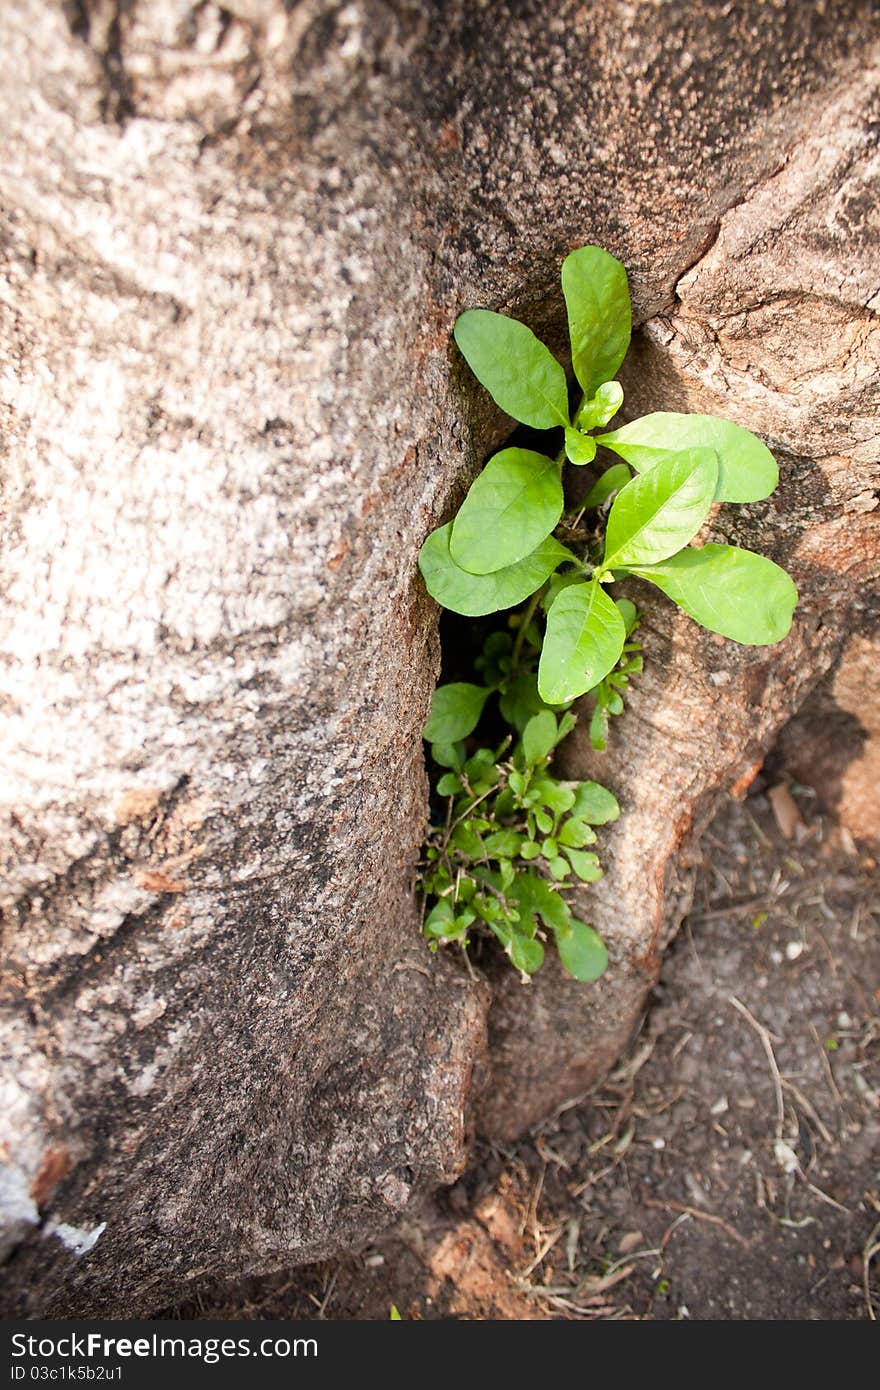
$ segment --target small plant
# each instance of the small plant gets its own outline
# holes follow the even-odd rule
[[[565,970],[581,981],[595,980],[605,968],[608,954],[595,929],[574,917],[561,889],[572,876],[587,884],[601,877],[594,827],[618,818],[620,808],[612,794],[596,782],[562,782],[548,772],[552,752],[574,726],[575,716],[541,707],[533,669],[541,639],[535,628],[521,628],[516,643],[508,633],[492,633],[477,664],[490,684],[450,683],[437,689],[426,730],[435,763],[447,769],[436,783],[437,795],[446,798],[446,820],[429,828],[422,884],[426,897],[435,901],[425,920],[425,932],[434,948],[441,943],[465,945],[475,923],[494,934],[513,963],[527,977],[543,964],[542,934],[551,932]],[[498,693],[501,716],[516,730],[495,747],[479,746],[468,757],[464,744],[492,691]]]
[[[596,934],[572,917],[557,886],[584,861],[584,848],[569,837],[594,823],[582,814],[579,788],[558,782],[547,772],[551,751],[575,723],[567,708],[580,695],[595,693],[590,735],[594,748],[604,749],[610,716],[620,714],[627,685],[642,663],[634,605],[608,595],[608,585],[629,575],[651,582],[702,626],[743,644],[777,643],[788,632],[798,593],[788,574],[767,558],[731,545],[692,545],[715,503],[757,501],[769,495],[779,482],[776,464],[766,445],[742,427],[717,417],[659,412],[606,431],[623,402],[623,388],[613,378],[627,352],[631,331],[630,299],[624,266],[598,246],[573,251],[561,267],[578,398],[571,411],[565,370],[527,326],[482,308],[467,311],[456,320],[454,339],[472,370],[503,410],[528,427],[559,432],[561,448],[553,455],[513,446],[494,455],[474,482],[454,520],[429,534],[418,560],[428,590],[444,607],[473,618],[526,603],[514,642],[506,633],[495,633],[481,656],[484,684],[460,682],[438,688],[425,735],[443,772],[436,790],[449,798],[446,825],[431,828],[424,890],[435,901],[424,926],[432,941],[466,941],[468,928],[479,920],[498,937],[513,962],[528,975],[543,959],[537,919],[554,932],[563,963],[579,978],[595,979]],[[562,465],[593,465],[600,445],[619,457],[601,473],[582,503],[565,516]],[[473,734],[491,690],[499,691],[501,715],[519,737],[466,754],[465,741]],[[571,941],[588,941],[594,957],[586,969]],[[593,523],[581,525],[585,512],[596,513]]]

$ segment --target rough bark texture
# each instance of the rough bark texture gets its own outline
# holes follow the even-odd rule
[[[596,1076],[632,1026],[687,896],[686,847],[726,785],[746,782],[771,738],[867,614],[876,559],[876,246],[869,240],[877,91],[871,4],[515,4],[230,0],[224,8],[178,0],[18,0],[0,11],[3,244],[0,396],[7,495],[2,594],[4,1011],[0,1141],[6,1312],[62,1314],[148,1311],[202,1272],[232,1274],[325,1255],[397,1217],[416,1190],[452,1178],[463,1162],[471,1067],[480,1064],[474,1113],[490,1132],[509,1135]],[[437,669],[436,612],[414,575],[423,534],[449,514],[504,427],[448,349],[454,315],[473,304],[513,310],[561,348],[565,325],[556,276],[565,250],[591,240],[628,264],[641,337],[626,370],[627,410],[701,408],[732,415],[768,437],[783,465],[780,494],[712,527],[789,565],[803,592],[794,635],[777,649],[749,653],[697,632],[662,603],[644,602],[648,669],[601,771],[626,809],[604,850],[609,873],[586,907],[611,944],[612,970],[595,991],[566,984],[551,967],[526,991],[507,976],[493,981],[489,1060],[482,1060],[490,989],[424,951],[411,890],[426,793],[419,736]]]
[[[824,807],[857,839],[875,845],[880,841],[880,635],[875,632],[856,632],[846,644],[836,667],[785,729],[773,755],[782,768],[802,784],[813,789]]]

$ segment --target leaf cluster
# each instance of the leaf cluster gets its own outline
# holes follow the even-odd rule
[[[433,947],[454,943],[466,949],[475,927],[495,935],[514,966],[528,978],[544,961],[544,942],[551,934],[565,970],[580,981],[596,980],[608,963],[605,948],[595,929],[574,916],[563,892],[568,882],[591,883],[601,876],[594,828],[617,818],[620,809],[611,793],[595,782],[562,782],[548,771],[553,751],[574,725],[574,716],[544,708],[528,712],[538,699],[533,675],[513,670],[510,635],[496,632],[487,642],[480,665],[498,678],[491,687],[459,682],[437,688],[427,730],[435,762],[445,769],[435,787],[445,806],[445,816],[429,829],[421,882],[429,907],[423,929]],[[495,747],[478,746],[468,754],[466,742],[494,688],[518,732]]]
[[[611,717],[621,714],[630,680],[643,669],[636,610],[630,599],[610,597],[608,586],[627,576],[649,581],[701,625],[740,643],[762,645],[779,641],[789,629],[798,594],[789,576],[767,558],[732,545],[693,544],[716,504],[753,502],[767,497],[778,485],[776,462],[760,439],[728,419],[660,411],[608,430],[624,399],[616,374],[630,345],[630,293],[624,267],[600,247],[589,246],[570,253],[561,270],[577,393],[571,401],[565,369],[526,325],[483,308],[466,311],[455,322],[455,341],[473,372],[504,412],[531,428],[555,432],[557,447],[547,452],[510,446],[493,455],[472,485],[456,517],[427,536],[418,561],[428,590],[443,606],[469,618],[526,605],[515,632],[493,632],[476,664],[479,682],[454,682],[437,688],[425,734],[439,772],[435,791],[446,810],[430,828],[422,871],[428,943],[466,946],[475,930],[493,934],[525,979],[541,966],[547,936],[552,936],[565,969],[578,980],[595,980],[608,959],[595,929],[574,916],[564,894],[569,887],[600,877],[595,828],[619,816],[615,797],[596,782],[562,782],[549,771],[553,751],[575,724],[569,705],[588,691],[595,696],[589,731],[593,748],[604,749]],[[563,465],[598,467],[606,458],[601,449],[616,457],[596,475],[575,515],[565,512]],[[510,733],[495,745],[474,738],[492,695]],[[596,515],[582,528],[584,512]]]
[[[607,585],[628,575],[651,582],[704,627],[744,644],[763,645],[779,641],[789,629],[798,591],[786,573],[767,558],[730,545],[691,545],[716,503],[757,501],[772,493],[779,479],[773,455],[757,437],[728,419],[659,411],[610,431],[606,428],[623,403],[623,387],[614,379],[631,339],[631,306],[624,266],[601,248],[589,245],[569,254],[561,268],[574,372],[580,391],[572,408],[564,367],[528,327],[507,316],[483,309],[468,310],[455,323],[455,340],[473,372],[505,412],[530,427],[561,432],[562,447],[554,454],[509,447],[493,456],[475,480],[454,520],[430,533],[418,560],[428,589],[443,606],[470,617],[513,607],[541,590],[547,620],[536,681],[543,702],[558,706],[598,687],[601,713],[592,737],[601,746],[608,714],[616,713],[622,687],[638,665],[620,666],[630,636],[619,606],[608,596]],[[593,464],[600,446],[622,460],[605,469],[588,493],[584,506],[607,514],[604,543],[577,544],[565,522],[562,471],[565,460],[577,467]],[[617,667],[617,686],[604,684]]]

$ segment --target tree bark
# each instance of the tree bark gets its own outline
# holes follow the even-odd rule
[[[4,272],[0,346],[7,519],[3,552],[3,1057],[0,1188],[6,1313],[69,1315],[148,1312],[202,1274],[238,1274],[326,1256],[392,1222],[418,1191],[453,1178],[465,1163],[467,1115],[493,1134],[513,1134],[596,1077],[632,1028],[688,896],[687,851],[726,786],[746,783],[775,734],[876,603],[876,257],[869,234],[877,86],[872,5],[579,5],[231,0],[223,7],[177,0],[17,0],[0,12]],[[437,615],[415,572],[425,532],[449,516],[506,423],[467,379],[449,344],[455,314],[477,304],[520,314],[559,351],[565,339],[558,266],[567,249],[595,240],[628,265],[640,335],[624,374],[628,409],[711,409],[764,434],[782,463],[777,497],[712,520],[713,529],[789,566],[803,593],[793,635],[777,648],[749,652],[709,637],[642,592],[647,670],[596,774],[616,790],[625,814],[602,845],[608,874],[582,907],[610,942],[612,969],[596,989],[567,984],[550,965],[527,990],[502,973],[485,982],[424,950],[412,885],[427,801],[420,735],[438,669]],[[592,764],[578,738],[566,756],[578,774]]]

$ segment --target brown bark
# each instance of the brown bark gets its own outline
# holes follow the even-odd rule
[[[626,811],[604,850],[609,872],[588,909],[611,943],[612,971],[595,991],[564,984],[551,967],[530,989],[494,980],[492,1086],[476,1115],[492,1132],[511,1133],[597,1074],[633,1022],[688,893],[684,852],[724,786],[747,777],[778,728],[864,617],[877,552],[873,437],[877,292],[867,228],[876,89],[870,4],[581,6],[231,1],[223,8],[177,0],[18,0],[0,13],[4,265],[0,365],[8,517],[3,554],[4,844],[3,1098],[0,1143],[6,1311],[48,1314],[146,1311],[204,1272],[231,1274],[314,1258],[366,1237],[463,1164],[469,1074],[484,1045],[488,991],[422,947],[411,886],[426,804],[420,733],[437,670],[436,613],[415,575],[423,534],[449,514],[504,424],[472,388],[448,347],[455,314],[474,303],[517,312],[562,347],[558,264],[569,247],[597,240],[627,263],[642,335],[627,370],[628,408],[719,409],[768,437],[783,465],[779,497],[712,525],[790,566],[804,595],[794,636],[775,650],[747,653],[698,633],[659,602],[644,605],[648,668],[601,772]]]
[[[815,792],[821,806],[858,840],[874,845],[880,842],[880,639],[876,632],[859,631],[846,642],[836,667],[785,729],[774,752],[774,762],[799,783]]]

